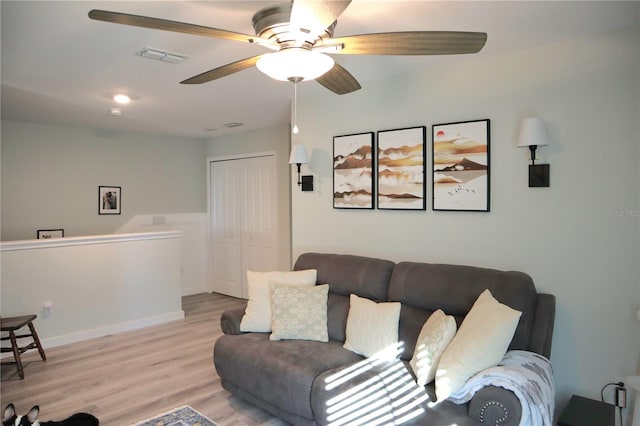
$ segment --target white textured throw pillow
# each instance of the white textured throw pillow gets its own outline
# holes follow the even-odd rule
[[[327,302],[329,285],[327,284],[309,287],[272,284],[272,333],[269,340],[297,339],[328,342],[327,315]]]
[[[436,377],[436,393],[438,401],[443,401],[462,388],[465,382],[473,375],[486,368],[497,365],[503,358],[515,332],[521,313],[497,301],[487,288],[478,298],[465,318],[457,333],[443,354],[437,368]]]
[[[275,282],[280,284],[295,285],[302,285],[311,286],[316,284],[317,278],[317,270],[313,269],[289,272],[281,271],[260,272],[252,271],[247,271],[248,296],[249,296],[246,309],[240,325],[240,330],[244,332],[271,332],[271,283]]]
[[[445,314],[442,310],[439,309],[432,313],[424,324],[417,340],[413,356],[410,362],[410,365],[416,377],[416,383],[420,386],[424,386],[434,380],[437,367],[442,355],[451,341],[454,337],[456,333],[457,327],[454,317]]]
[[[343,347],[366,357],[375,356],[385,358],[395,358],[398,351],[398,328],[401,304],[397,302],[376,303],[370,300],[350,294],[350,306],[347,319],[346,330],[346,340]]]

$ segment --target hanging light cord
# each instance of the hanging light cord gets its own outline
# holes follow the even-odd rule
[[[297,124],[297,86],[298,82],[294,80],[294,124],[292,130],[293,134],[298,134],[299,130]]]
[[[300,81],[304,81],[302,77],[289,77],[288,80],[294,84],[294,116],[292,132],[294,134],[298,134],[299,130],[297,124],[297,85]]]

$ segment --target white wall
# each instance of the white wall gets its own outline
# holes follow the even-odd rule
[[[303,143],[311,153],[310,168],[316,180],[314,193],[292,192],[292,236],[294,257],[308,251],[348,253],[380,257],[396,261],[409,260],[473,265],[528,272],[539,290],[557,295],[557,310],[551,360],[553,364],[560,410],[573,393],[598,399],[601,387],[617,377],[635,374],[640,356],[639,324],[636,315],[639,305],[639,196],[640,38],[637,25],[632,31],[624,31],[526,50],[500,57],[470,56],[455,65],[431,65],[417,74],[377,83],[367,82],[359,92],[339,97],[329,93],[299,99],[298,119],[301,133],[293,137],[292,143]],[[332,205],[332,136],[406,127],[428,125],[427,211],[381,211],[333,210]],[[431,125],[484,118],[491,119],[491,213],[431,211]],[[527,115],[537,115],[546,122],[552,145],[538,150],[539,163],[551,163],[551,186],[547,188],[527,188],[528,150],[514,146],[520,120]]]
[[[1,240],[5,241],[36,238],[36,229],[64,228],[66,237],[112,233],[136,215],[205,212],[206,170],[203,163],[204,153],[204,141],[199,139],[173,137],[7,121],[2,121],[1,164],[2,181],[1,201],[2,209]],[[98,188],[102,185],[122,187],[122,215],[98,215]]]
[[[35,325],[44,347],[50,347],[184,318],[181,306],[180,281],[180,232],[165,232],[159,233],[112,235],[42,240],[15,241],[1,244],[1,312],[4,317],[34,313],[38,315]],[[43,309],[44,302],[52,302],[53,308],[50,313]]]
[[[209,140],[206,144],[205,149],[207,158],[241,155],[271,151],[276,152],[277,191],[279,195],[277,211],[278,243],[277,263],[279,269],[286,270],[291,269],[291,244],[290,221],[291,216],[290,197],[290,185],[291,167],[288,163],[290,151],[290,132],[288,126],[279,127],[229,135],[225,135]]]

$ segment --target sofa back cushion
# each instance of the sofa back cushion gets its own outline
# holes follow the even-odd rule
[[[299,256],[294,266],[294,270],[317,269],[317,284],[329,284],[328,308],[327,312],[329,339],[345,342],[345,334],[346,324],[349,308],[349,295],[354,294],[377,302],[386,301],[389,289],[389,284],[394,266],[394,262],[386,260],[351,255],[318,253],[306,253]]]
[[[404,343],[404,351],[401,357],[407,360],[412,358],[417,338],[424,323],[430,314],[438,309],[442,309],[446,314],[455,316],[458,327],[479,296],[485,289],[489,289],[496,300],[522,312],[517,328],[509,349],[518,349],[529,350],[529,345],[535,313],[537,293],[530,275],[520,272],[504,271],[468,266],[407,262],[397,263],[393,271],[389,288],[388,300],[402,302],[402,308],[400,317],[399,340]]]

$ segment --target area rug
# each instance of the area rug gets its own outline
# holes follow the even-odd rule
[[[130,426],[219,426],[219,425],[189,406],[186,405],[153,417]]]

